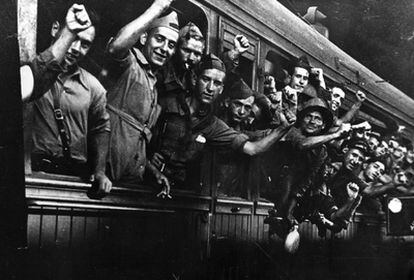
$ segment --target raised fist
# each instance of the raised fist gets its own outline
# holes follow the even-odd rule
[[[234,48],[237,52],[241,54],[245,52],[249,49],[250,45],[248,40],[245,36],[241,35],[236,35],[234,38],[233,42],[234,44]]]
[[[276,92],[276,83],[274,77],[270,75],[267,75],[265,78],[264,83],[264,87],[267,93],[272,93]]]
[[[297,100],[297,90],[289,86],[285,86],[282,90],[283,93],[286,99],[291,101],[296,102]]]
[[[69,9],[67,14],[66,17],[66,25],[69,30],[74,33],[77,33],[82,31],[85,30],[91,26],[91,21],[88,14],[87,13],[85,8],[84,5],[77,4],[73,4]]]
[[[348,196],[350,199],[355,200],[357,198],[359,190],[359,186],[355,183],[351,182],[347,184],[346,188]]]
[[[311,68],[311,74],[315,75],[319,80],[321,76],[323,79],[323,69],[321,68]]]
[[[366,99],[366,94],[363,92],[359,90],[356,93],[357,101],[361,103],[365,101]]]
[[[408,179],[404,171],[399,171],[401,172],[396,173],[394,177],[394,184],[397,185],[407,185],[408,183]]]
[[[338,136],[338,138],[347,136],[350,132],[352,128],[351,125],[352,124],[346,123],[342,123],[338,131],[337,130]]]

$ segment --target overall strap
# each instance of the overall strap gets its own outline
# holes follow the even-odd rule
[[[107,104],[107,109],[117,115],[124,121],[131,126],[140,132],[143,136],[147,143],[151,140],[152,134],[150,130],[147,125],[144,125],[127,113],[109,104]]]
[[[60,138],[61,138],[63,155],[64,158],[70,160],[71,158],[70,143],[70,139],[67,131],[65,127],[64,119],[64,115],[61,109],[60,103],[61,95],[61,91],[56,88],[56,84],[55,82],[52,86],[51,90],[53,101],[54,117],[56,121]]]

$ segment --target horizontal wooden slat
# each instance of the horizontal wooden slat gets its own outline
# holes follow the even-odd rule
[[[262,215],[267,216],[270,209],[274,208],[274,203],[261,201],[256,201],[255,204],[255,215]]]
[[[236,200],[222,199],[218,198],[216,201],[215,208],[215,213],[232,214],[245,215],[249,215],[253,213],[253,202],[249,201]]]

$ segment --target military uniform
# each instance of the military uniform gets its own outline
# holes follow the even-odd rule
[[[148,62],[144,56],[139,50],[134,48],[129,51],[127,57],[121,60],[113,59],[110,69],[112,77],[117,81],[108,91],[108,110],[110,114],[111,124],[112,130],[110,139],[109,162],[109,171],[110,175],[113,180],[133,181],[142,181],[146,163],[146,149],[147,143],[151,140],[152,134],[150,130],[156,122],[160,112],[160,107],[157,103],[156,77],[152,71]]]

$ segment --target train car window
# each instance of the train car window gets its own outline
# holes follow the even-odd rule
[[[288,57],[278,52],[272,50],[267,53],[264,63],[263,70],[264,77],[269,75],[274,77],[276,82],[276,86],[277,90],[281,90],[285,85],[288,77],[289,59]]]
[[[240,27],[224,19],[220,18],[220,33],[219,52],[223,53],[233,48],[233,40],[236,35],[243,35],[247,37],[250,43],[250,48],[239,58],[239,62],[238,71],[240,75],[243,79],[250,87],[255,88],[256,86],[256,68],[258,55],[259,43],[258,38],[248,32]]]
[[[106,45],[109,39],[117,34],[118,31],[126,24],[144,12],[153,2],[149,0],[139,1],[128,0],[120,2],[108,0],[108,1],[87,0],[82,2],[92,8],[99,14],[101,22],[100,27],[97,33],[91,49],[80,65],[82,67],[95,76],[105,86],[107,85],[106,72],[107,56],[105,52]],[[58,17],[62,10],[67,10],[70,6],[67,1],[61,0],[43,0],[38,2],[37,14],[33,12],[33,16],[37,22],[37,39],[35,36],[32,43],[35,52],[39,53],[46,49],[50,44],[51,40],[50,34],[53,21]],[[190,21],[196,24],[201,30],[203,34],[207,35],[208,22],[204,12],[200,7],[188,1],[179,1],[173,3],[171,9],[177,12],[180,26],[184,26]],[[25,123],[27,127],[33,125],[33,110],[36,110],[36,106],[30,106],[25,112],[29,121]],[[27,154],[31,154],[34,146],[31,140],[31,134],[26,134],[27,138],[26,144]],[[39,163],[50,167],[50,172],[45,173],[53,173],[53,165],[56,164],[47,160],[49,159],[41,159]],[[190,166],[198,166],[197,171],[190,171],[190,174],[199,174],[201,169],[199,166],[204,164],[199,157],[197,163]],[[199,182],[200,178],[209,177],[207,176],[197,176],[196,189],[203,184]],[[131,187],[135,188],[137,187],[119,182],[116,186]],[[193,190],[193,186],[187,186],[186,189]],[[33,166],[34,160],[33,155],[31,161]],[[60,176],[55,176],[54,178],[58,180]],[[30,167],[26,170],[30,173]],[[69,178],[65,177],[66,181]]]

